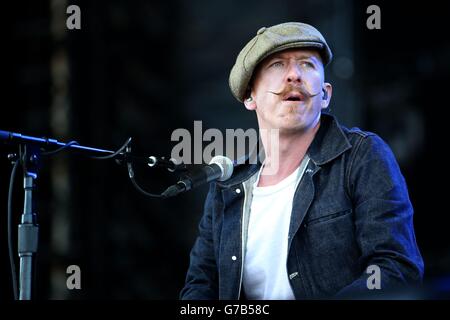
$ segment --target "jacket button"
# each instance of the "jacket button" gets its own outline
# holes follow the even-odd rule
[[[237,257],[233,255],[232,258],[233,261],[237,260]]]
[[[236,188],[235,191],[238,195],[239,194],[241,193],[241,189],[240,188]]]
[[[296,277],[298,276],[298,272],[293,272],[295,273],[291,273],[289,276],[290,281],[291,280]]]

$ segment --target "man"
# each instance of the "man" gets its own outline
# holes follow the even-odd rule
[[[241,51],[231,71],[229,84],[233,95],[249,109],[256,112],[260,131],[277,130],[279,139],[275,142],[266,135],[260,135],[265,152],[263,163],[238,165],[229,181],[211,183],[199,229],[199,235],[192,250],[185,285],[180,294],[181,299],[294,299],[323,298],[365,298],[374,293],[392,292],[421,282],[423,274],[423,262],[416,243],[413,227],[413,209],[409,199],[406,185],[393,154],[387,145],[375,134],[341,126],[333,116],[321,112],[329,106],[332,95],[332,85],[324,81],[324,67],[332,60],[332,53],[323,36],[312,26],[301,23],[286,23],[259,30],[254,38]]]

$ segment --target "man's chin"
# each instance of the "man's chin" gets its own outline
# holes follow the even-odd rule
[[[304,131],[305,131],[305,129],[304,125],[299,123],[294,123],[296,124],[285,124],[281,126],[280,125],[278,129],[280,135],[285,134],[289,134],[300,133]]]

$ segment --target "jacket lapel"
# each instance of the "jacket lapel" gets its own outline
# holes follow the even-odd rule
[[[314,182],[313,177],[320,169],[320,167],[316,166],[313,161],[309,161],[309,163],[296,189],[294,196],[289,229],[288,240],[288,252],[289,252],[292,240],[300,227],[305,217],[314,198],[315,190]]]

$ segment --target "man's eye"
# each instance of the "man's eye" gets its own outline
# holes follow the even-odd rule
[[[284,64],[280,61],[276,61],[278,62],[274,62],[273,65],[272,63],[270,67],[282,67],[283,65]]]
[[[310,62],[308,61],[303,61],[299,63],[301,64],[300,65],[305,67],[312,68],[315,66]]]

